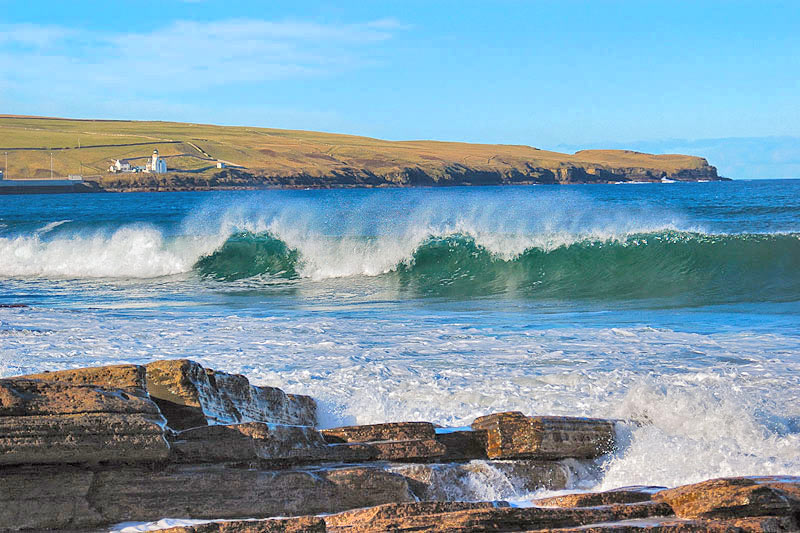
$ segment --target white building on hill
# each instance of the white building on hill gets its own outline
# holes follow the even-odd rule
[[[129,172],[133,171],[132,167],[129,161],[125,159],[117,159],[109,168],[109,172],[115,173],[122,172]]]
[[[157,149],[155,149],[151,158],[151,162],[147,163],[146,168],[146,172],[157,173],[163,173],[167,172],[167,166],[165,160],[160,158]]]

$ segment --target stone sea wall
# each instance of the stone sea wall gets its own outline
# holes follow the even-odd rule
[[[317,429],[315,400],[306,396],[287,394],[277,388],[252,386],[246,377],[204,368],[190,360],[167,360],[143,365],[122,365],[45,373],[0,379],[0,530],[46,530],[99,531],[125,521],[151,522],[165,517],[203,519],[211,522],[165,530],[175,532],[348,532],[417,531],[440,532],[493,531],[800,531],[800,478],[778,477],[717,479],[682,487],[628,487],[607,492],[570,494],[513,505],[503,501],[477,501],[473,483],[477,476],[501,475],[514,480],[526,492],[569,489],[574,465],[589,462],[615,449],[614,421],[573,417],[527,416],[514,411],[478,417],[469,428],[444,428],[418,421]]]

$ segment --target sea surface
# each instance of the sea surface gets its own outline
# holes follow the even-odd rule
[[[37,371],[187,357],[216,369],[245,374],[254,382],[314,396],[320,401],[322,426],[424,419],[448,426],[467,426],[477,415],[515,409],[528,414],[583,415],[634,421],[619,425],[621,447],[589,468],[575,470],[573,487],[589,489],[639,484],[671,486],[719,476],[800,473],[800,180],[699,183],[453,188],[0,196],[0,305],[24,304],[29,307],[0,307],[0,377]],[[522,498],[512,479],[475,479],[475,498]]]

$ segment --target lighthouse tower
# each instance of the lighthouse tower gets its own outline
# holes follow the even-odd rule
[[[151,161],[147,166],[148,170],[153,173],[163,173],[167,172],[167,169],[165,160],[160,158],[157,149],[155,149],[152,156]]]

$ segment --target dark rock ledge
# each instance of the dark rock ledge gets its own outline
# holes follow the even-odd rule
[[[612,421],[566,417],[527,417],[520,413],[498,413],[478,418],[469,429],[445,430],[425,422],[392,423],[317,430],[315,400],[274,388],[252,386],[246,377],[207,369],[192,361],[179,360],[51,372],[0,380],[0,530],[99,531],[114,523],[176,517],[216,520],[205,524],[163,530],[177,533],[334,532],[361,533],[391,531],[461,532],[474,531],[526,531],[767,532],[800,531],[800,478],[776,477],[719,479],[672,489],[660,487],[629,487],[601,493],[573,494],[532,501],[529,507],[513,507],[505,502],[469,502],[469,482],[475,476],[499,474],[515,479],[524,490],[568,488],[571,473],[563,459],[591,460],[615,449]]]

